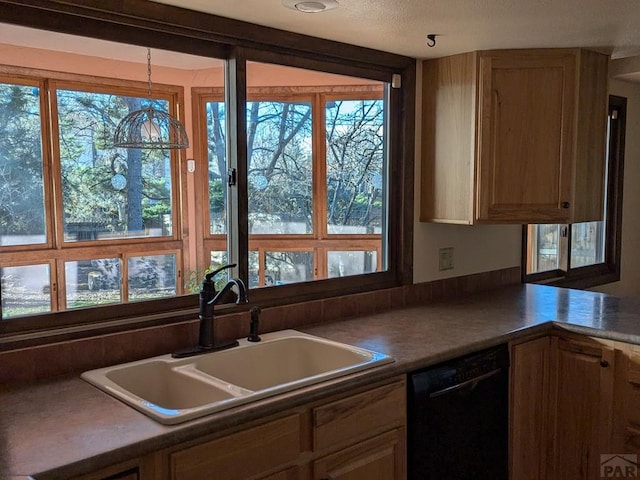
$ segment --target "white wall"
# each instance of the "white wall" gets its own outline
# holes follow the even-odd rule
[[[493,225],[469,226],[423,223],[419,221],[420,189],[421,110],[416,108],[416,145],[414,235],[414,283],[418,283],[488,271],[519,266],[521,261],[521,225]],[[444,247],[454,247],[454,268],[440,272],[438,268],[438,250]],[[422,102],[421,63],[418,61],[416,105],[420,106]]]
[[[640,296],[640,223],[637,218],[640,211],[640,189],[637,185],[640,181],[640,84],[614,80],[610,81],[610,93],[627,98],[626,140],[624,165],[624,175],[622,235],[621,272],[621,281],[601,286],[593,290],[621,296]]]

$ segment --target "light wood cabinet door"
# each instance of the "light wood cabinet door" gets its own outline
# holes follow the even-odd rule
[[[511,387],[510,406],[510,476],[512,480],[546,480],[548,461],[552,453],[552,446],[550,431],[550,387],[551,337],[543,337],[512,346],[510,376]]]
[[[170,473],[171,480],[183,480],[211,478],[218,478],[228,480],[244,480],[250,478],[260,478],[260,475],[297,461],[302,451],[301,417],[298,413],[217,439],[180,450],[169,455]],[[280,480],[288,478],[286,472],[273,478]]]
[[[575,55],[568,53],[553,53],[542,51],[538,53],[509,51],[488,53],[480,55],[479,110],[479,148],[477,153],[479,174],[477,218],[499,221],[527,219],[549,223],[562,223],[566,221],[571,203],[573,142],[576,66]]]
[[[399,427],[405,425],[406,411],[406,385],[404,380],[392,383],[316,407],[312,410],[313,426],[313,448],[317,453],[335,449],[345,445],[349,445],[395,427]]]
[[[554,459],[550,464],[552,469],[549,478],[556,479],[588,480],[599,478],[600,454],[610,454],[612,433],[614,373],[614,350],[612,345],[589,338],[581,339],[554,337],[552,354],[555,358],[552,364],[556,372],[555,380],[553,384],[554,406],[552,417]]]
[[[313,480],[402,480],[406,479],[405,458],[405,432],[402,427],[388,432],[317,460],[313,463]]]
[[[614,401],[615,401],[612,452],[630,454],[640,454],[640,346],[621,342],[615,342],[616,365],[615,376]]]
[[[474,53],[466,53],[427,61],[423,63],[422,96],[422,146],[420,220],[438,223],[467,224],[473,223],[474,213],[476,137],[476,86],[478,55]]]

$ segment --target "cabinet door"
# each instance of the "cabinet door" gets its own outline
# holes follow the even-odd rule
[[[315,461],[313,465],[313,480],[404,480],[406,476],[404,457],[405,457],[405,431],[402,427],[388,432],[338,452]]]
[[[578,480],[599,478],[600,454],[610,454],[612,430],[613,391],[614,381],[614,351],[612,346],[587,338],[579,340],[553,337],[556,375],[554,388],[555,392],[555,406],[553,418],[554,434],[554,457],[552,478]]]
[[[640,454],[640,346],[619,342],[615,342],[616,359],[615,372],[615,383],[614,396],[615,402],[612,452],[630,454]]]
[[[297,460],[302,450],[301,439],[301,419],[298,413],[217,439],[206,442],[169,454],[172,480],[185,480],[211,478],[218,478],[228,480],[244,480],[248,478],[258,478],[261,474],[275,470],[279,467]]]
[[[568,52],[511,51],[485,52],[480,57],[479,107],[478,126],[479,137],[477,157],[478,169],[477,220],[504,222],[526,219],[530,223],[566,223],[569,218],[572,188],[575,102],[576,56]]]
[[[350,396],[318,407],[313,409],[313,435],[314,451],[321,452],[352,444],[362,439],[371,437],[377,434],[405,424],[406,412],[406,385],[404,381],[389,384],[355,395]]]
[[[261,477],[260,480],[303,480],[305,477],[302,472],[300,467],[294,466],[282,471],[269,475],[265,477]]]
[[[75,477],[71,480],[139,480],[142,478],[154,478],[155,476],[152,470],[146,470],[142,467],[146,474],[141,476],[139,467],[135,467],[131,468],[119,466],[107,468],[96,472],[78,477]]]
[[[427,61],[423,63],[422,98],[422,151],[420,221],[465,224],[473,223],[476,141],[476,89],[477,53],[466,53]]]
[[[135,472],[125,472],[121,474],[114,476],[110,476],[105,480],[139,480],[139,476],[137,471]]]
[[[550,432],[550,381],[551,341],[550,337],[544,337],[513,346],[511,352],[510,435],[510,476],[512,480],[545,480],[552,446]]]

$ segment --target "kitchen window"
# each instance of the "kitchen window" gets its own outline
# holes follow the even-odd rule
[[[386,84],[378,82],[350,79],[324,73],[273,65],[254,65],[249,66],[293,80],[286,87],[268,87],[248,86],[246,114],[247,128],[247,173],[249,253],[249,284],[251,288],[288,284],[376,272],[385,269],[385,258],[387,179]],[[203,190],[209,210],[203,214],[205,252],[210,252],[211,264],[216,266],[227,261],[227,213],[229,209],[226,187],[228,173],[225,145],[223,92],[219,89],[194,89],[193,96],[198,105],[198,122],[207,123],[197,141],[208,151],[208,183]],[[322,84],[327,86],[296,86],[296,82]]]
[[[610,95],[607,128],[607,164],[605,182],[605,202],[602,221],[595,221],[564,225],[552,224],[528,225],[524,227],[523,240],[523,278],[525,282],[549,284],[577,288],[587,288],[620,280],[620,249],[621,243],[624,142],[626,114],[626,98]]]
[[[154,53],[169,44],[177,55],[195,54],[197,61],[209,61],[202,71],[189,72],[187,82],[175,80],[190,56],[162,68],[162,54],[152,55],[153,99],[147,99],[147,85],[137,77],[112,79],[104,75],[72,73],[30,66],[0,66],[6,90],[21,90],[23,112],[4,125],[32,129],[28,134],[7,131],[4,139],[19,138],[24,144],[12,157],[16,165],[29,151],[29,178],[12,195],[15,204],[2,211],[0,256],[2,315],[0,336],[47,330],[61,327],[108,322],[108,332],[146,324],[193,318],[202,273],[222,263],[238,263],[233,275],[242,277],[250,288],[251,302],[273,305],[392,287],[411,281],[412,134],[415,63],[412,59],[381,53],[372,60],[359,48],[310,39],[316,46],[307,52],[285,38],[264,40],[278,45],[277,52],[254,49],[256,41],[246,41],[236,32],[227,45],[208,38],[185,38],[158,19],[150,26],[145,15],[155,13],[138,4],[101,36],[111,41],[139,40],[143,29]],[[108,148],[111,132],[126,110],[149,101],[182,119],[190,135],[191,150],[165,152]],[[60,5],[45,18],[59,31],[78,33],[76,10]],[[282,83],[292,71],[302,72],[309,81]],[[87,16],[98,19],[109,14],[79,6]],[[200,14],[180,19],[189,25],[201,22]],[[393,74],[402,79],[402,88],[390,88]],[[252,36],[256,27],[248,24],[243,34]],[[117,66],[107,71],[116,76],[123,72]],[[18,22],[30,23],[25,11]],[[281,76],[260,75],[266,69]]]

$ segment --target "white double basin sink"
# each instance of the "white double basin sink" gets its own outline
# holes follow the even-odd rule
[[[163,424],[175,424],[288,391],[391,362],[393,358],[387,355],[314,336],[293,330],[285,330],[262,335],[262,341],[253,343],[246,340],[239,340],[240,345],[230,349],[177,359],[166,355],[84,372],[81,377],[97,387]]]

